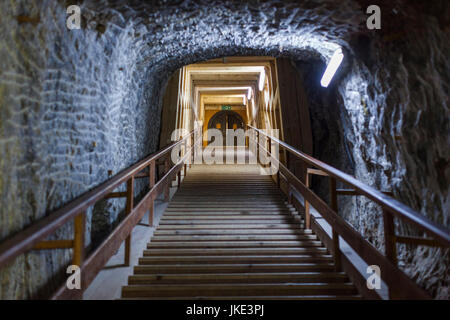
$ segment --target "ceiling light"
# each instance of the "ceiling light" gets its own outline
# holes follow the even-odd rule
[[[322,77],[321,82],[322,87],[327,87],[329,84],[335,73],[339,67],[342,61],[344,56],[342,52],[341,47],[334,52],[334,53],[331,59],[328,64],[326,69]]]

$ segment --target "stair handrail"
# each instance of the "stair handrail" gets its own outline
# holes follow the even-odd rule
[[[434,236],[443,246],[450,247],[450,230],[440,225],[392,197],[358,180],[350,175],[343,172],[303,152],[274,137],[270,136],[263,131],[252,126],[248,125],[251,128],[261,133],[272,140],[277,143],[292,154],[311,165],[325,172],[329,175],[355,188],[360,193],[366,196],[378,204],[384,209],[387,210],[398,217],[402,218],[412,223],[427,233]]]
[[[163,192],[167,192],[174,177],[184,168],[186,174],[186,162],[189,157],[194,157],[195,147],[200,141],[194,130],[160,150],[148,156],[131,166],[121,171],[106,181],[79,196],[18,232],[0,243],[0,270],[20,255],[33,250],[56,249],[73,249],[73,264],[78,266],[82,269],[87,264],[91,264],[95,274],[82,273],[82,290],[68,290],[65,283],[52,298],[80,298],[83,292],[108,260],[125,240],[129,238],[131,231],[149,209],[156,197]],[[85,261],[83,256],[84,252],[84,218],[87,209],[102,199],[117,198],[125,197],[127,201],[126,210],[127,215],[94,252]],[[44,239],[71,220],[74,220],[74,240],[53,240],[45,241]],[[134,193],[134,179],[148,176],[150,186],[149,190],[135,206],[133,205]],[[164,159],[165,173],[158,181],[155,181],[155,173],[156,161]],[[180,147],[180,153],[181,159],[170,168],[170,152],[176,147]],[[127,192],[112,192],[123,183],[127,183]],[[129,263],[130,255],[129,250],[125,255],[125,263]],[[106,248],[110,254],[102,255],[101,251]],[[122,239],[112,243],[113,237]],[[148,168],[148,174],[140,173]]]
[[[380,264],[386,272],[382,273],[381,277],[389,285],[389,297],[394,298],[408,298],[430,299],[429,295],[419,287],[398,268],[397,263],[396,242],[420,245],[439,246],[446,248],[450,248],[450,231],[427,218],[392,197],[373,188],[345,173],[311,156],[304,153],[282,141],[251,125],[247,125],[255,134],[256,147],[262,149],[271,159],[279,165],[279,169],[276,173],[278,186],[280,187],[280,175],[286,180],[288,187],[288,202],[294,205],[292,189],[297,190],[304,198],[304,211],[306,228],[310,229],[309,202],[314,206],[321,215],[330,225],[332,229],[332,238],[325,234],[322,228],[315,222],[314,227],[323,237],[322,241],[326,241],[334,257],[336,269],[340,269],[342,261],[346,262],[346,268],[356,274],[354,266],[350,266],[351,262],[341,253],[339,237],[343,238],[365,262],[374,261]],[[337,194],[346,195],[364,195],[382,207],[385,238],[385,257],[381,253],[347,222],[337,214]],[[278,155],[274,156],[271,148],[273,141],[299,159],[318,169],[308,169],[306,179],[306,185],[279,160]],[[309,170],[314,174],[329,176],[330,180],[330,207],[309,188],[308,178]],[[435,239],[431,239],[399,236],[395,234],[393,215],[410,222]],[[352,186],[356,190],[336,190],[336,179]],[[368,291],[359,275],[354,278],[358,280],[358,288],[373,296],[372,292]],[[265,145],[261,144],[261,139],[260,135],[264,136]]]

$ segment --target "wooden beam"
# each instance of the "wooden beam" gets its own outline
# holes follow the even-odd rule
[[[223,90],[217,90],[217,86],[212,90],[206,90],[208,89],[199,90],[200,95],[205,97],[208,96],[219,96],[238,95],[247,95],[248,93],[248,88],[238,88],[234,89],[229,87],[227,87]]]
[[[310,206],[309,202],[305,199],[304,203],[305,209],[305,225],[306,229],[310,229],[311,227],[311,221]],[[307,188],[310,188],[311,180],[311,176],[308,174],[307,173],[305,184]]]
[[[216,95],[218,96],[204,96],[203,98],[204,104],[233,104],[242,105],[243,103],[244,95],[234,96],[229,95],[227,96],[222,96]]]
[[[259,63],[264,62],[271,62],[275,60],[275,58],[274,57],[264,56],[229,56],[231,57],[218,58],[200,62],[196,63],[197,64],[203,64],[201,65],[210,64],[224,64],[224,60],[225,60],[225,64],[236,63],[240,65],[248,63],[252,63],[253,64],[257,62]]]
[[[127,182],[127,195],[126,208],[125,210],[127,215],[131,214],[133,210],[134,204],[134,177],[131,177]],[[124,262],[125,266],[129,266],[130,264],[131,250],[131,231],[125,241]]]
[[[330,176],[327,173],[319,169],[309,168],[307,168],[307,173],[309,174],[325,176]]]
[[[372,300],[381,300],[380,295],[374,290],[368,289],[367,284],[367,280],[355,267],[345,254],[342,254],[341,257],[342,269],[348,276],[359,292],[364,298]],[[313,216],[311,219],[311,229],[325,245],[328,249],[329,248],[333,248],[333,240],[316,220]],[[332,249],[331,249],[331,253],[333,253]]]
[[[259,73],[220,73],[212,72],[210,73],[193,73],[191,76],[193,80],[198,81],[209,81],[212,83],[224,81],[245,81],[247,82],[258,81]]]
[[[417,237],[407,236],[400,236],[396,235],[395,238],[396,242],[408,244],[418,245],[422,245],[436,247],[444,247],[441,243],[433,239]]]
[[[368,242],[351,226],[341,217],[335,212],[313,192],[309,189],[284,166],[280,163],[281,168],[290,181],[292,187],[295,187],[304,197],[327,221],[340,236],[360,255],[363,260],[370,265],[374,264],[379,266],[383,272],[381,276],[395,292],[396,297],[404,299],[429,299],[431,298],[400,270],[387,259],[372,245]]]
[[[74,241],[72,240],[50,240],[48,241],[43,241],[36,244],[33,248],[33,250],[38,250],[57,249],[68,249],[73,248]]]
[[[115,198],[119,198],[126,197],[127,196],[126,192],[112,192],[110,193],[103,198],[106,199]]]
[[[378,265],[382,271],[381,278],[387,283],[395,298],[402,299],[430,299],[430,297],[425,291],[420,288],[407,276],[382,254],[358,232],[331,208],[317,195],[310,189],[276,158],[272,158],[272,161],[278,162],[279,168],[286,177],[291,188],[295,189],[304,197],[304,201],[308,201],[322,216],[332,227],[334,231],[350,245],[367,264],[372,265]],[[264,146],[260,144],[259,147],[265,150]],[[261,134],[262,130],[257,132]]]
[[[163,104],[161,117],[161,131],[159,143],[160,148],[164,147],[171,143],[171,134],[175,128],[175,126],[177,115],[177,110],[178,104],[177,102],[179,93],[178,88],[180,77],[180,70],[176,70],[173,74],[169,80],[166,87],[163,99]]]
[[[134,227],[142,218],[149,207],[150,201],[154,201],[158,195],[165,191],[166,187],[181,168],[183,164],[179,163],[171,168],[140,201],[134,208],[131,213],[124,218],[114,230],[90,256],[85,261],[82,267],[82,278],[83,288],[86,289],[110,258],[111,256],[115,254],[123,242],[131,233]],[[52,297],[53,300],[62,299],[66,300],[78,297],[79,293],[75,292],[80,290],[69,290],[64,283]]]
[[[84,212],[76,216],[74,220],[74,231],[73,254],[73,259],[72,264],[81,267],[84,258],[84,254],[85,226],[85,214]]]
[[[155,183],[155,176],[156,178],[155,171],[156,161],[152,161],[149,168],[149,186],[150,190],[154,187]],[[150,200],[149,209],[149,216],[148,218],[149,222],[148,222],[150,227],[154,226],[153,225],[154,217],[154,200],[152,199]]]
[[[200,80],[194,80],[196,79],[192,80],[194,87],[208,88],[225,87],[231,88],[236,87],[248,86],[256,88],[257,86],[257,81],[255,80],[251,81],[247,80],[222,80],[218,81]]]
[[[222,110],[222,108],[223,104],[209,104],[204,106],[204,110],[218,110],[216,111]],[[234,111],[238,111],[237,110],[241,111],[246,110],[246,106],[244,105],[239,105],[229,104],[231,107],[232,108],[228,110]]]
[[[356,196],[362,196],[363,194],[353,189],[337,189],[338,196],[339,195]],[[392,196],[393,194],[393,192],[389,191],[382,191],[382,193],[388,195]]]
[[[298,158],[310,165],[318,168],[342,182],[346,183],[365,196],[379,205],[384,209],[416,226],[421,230],[432,236],[438,241],[446,247],[450,247],[450,231],[446,228],[440,225],[395,199],[375,189],[356,179],[350,175],[343,172],[304,153],[282,141],[273,137],[272,138],[279,146]],[[248,124],[248,127],[264,135],[268,135],[263,131]],[[278,162],[278,159],[273,160]]]
[[[170,198],[170,189],[172,182],[172,180],[170,180],[170,181],[166,186],[164,192],[164,200],[165,202],[169,202]],[[166,174],[168,173],[170,169],[169,163],[170,159],[167,156],[164,162],[164,174]],[[173,175],[172,178],[173,180]]]
[[[280,102],[284,133],[283,131],[284,140],[289,144],[307,154],[312,154],[313,149],[312,135],[308,103],[302,80],[299,73],[292,64],[291,60],[287,58],[277,58],[276,63],[277,75],[279,88]],[[301,181],[305,182],[307,169],[307,165],[291,155],[288,155],[287,160],[288,166],[294,170],[294,174],[299,177]]]

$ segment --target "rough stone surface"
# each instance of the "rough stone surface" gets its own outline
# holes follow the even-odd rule
[[[248,1],[85,1],[81,3],[83,29],[70,31],[65,26],[67,1],[41,0],[1,1],[0,47],[0,240],[13,234],[58,207],[108,178],[108,169],[116,173],[157,148],[163,88],[170,74],[183,65],[211,58],[234,55],[256,55],[289,56],[303,64],[324,65],[338,45],[344,47],[347,65],[333,81],[328,93],[310,87],[312,106],[328,106],[336,113],[334,119],[325,114],[325,109],[312,111],[315,142],[331,139],[315,152],[326,157],[346,150],[346,155],[335,161],[342,169],[353,171],[356,177],[377,188],[392,189],[398,198],[437,222],[448,227],[449,136],[448,131],[448,29],[441,20],[447,9],[445,1],[437,1],[423,9],[417,0],[410,6],[401,1],[382,1],[383,23],[381,32],[365,30],[365,1]],[[31,253],[18,258],[0,273],[0,298],[46,297],[54,289],[64,275],[63,266],[70,260],[70,252]],[[443,298],[448,287],[445,278],[449,257],[441,249],[401,249],[404,269],[435,297]],[[349,202],[343,216],[381,250],[383,246],[380,212],[372,203],[359,198]],[[93,239],[115,222],[124,204],[116,199],[89,213],[88,229]],[[71,225],[54,236],[62,238],[71,234]],[[414,232],[402,224],[398,227],[404,232]]]

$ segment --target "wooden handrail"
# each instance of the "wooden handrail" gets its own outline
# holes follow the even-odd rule
[[[153,179],[154,177],[154,165],[157,160],[165,156],[174,148],[182,144],[187,144],[188,139],[194,138],[194,130],[183,138],[154,153],[119,173],[110,179],[75,199],[19,232],[11,237],[0,243],[0,269],[20,255],[34,249],[42,249],[67,248],[67,241],[61,242],[60,247],[56,247],[57,242],[46,245],[40,243],[48,236],[52,234],[59,228],[66,223],[80,215],[84,215],[87,208],[93,205],[98,201],[104,199],[121,196],[126,196],[128,201],[130,193],[124,192],[113,192],[114,189],[125,182],[134,180],[134,176],[147,167],[151,167]],[[143,204],[147,199],[156,197],[156,193],[162,191],[163,187],[170,183],[169,177],[172,177],[174,171],[182,169],[182,165],[189,155],[194,150],[195,140],[188,153],[187,149],[184,156],[178,164],[167,170],[164,176],[155,184],[150,186],[150,190],[134,209],[128,208],[129,213],[123,221],[133,220],[136,224],[140,221],[135,221],[133,213],[138,209],[142,212]],[[78,262],[78,265],[82,265],[82,243],[79,236],[81,226],[80,221],[76,226],[74,246],[74,261]],[[128,224],[130,233],[135,224]],[[94,264],[100,265],[98,261]]]
[[[270,136],[261,130],[248,126],[258,133],[262,133],[270,146],[273,141],[280,144],[302,160],[308,159],[308,163],[320,169],[309,168],[306,177],[306,185],[297,177],[276,157],[271,152],[271,147],[266,147],[266,143],[261,144],[255,136],[256,147],[258,147],[278,165],[277,176],[277,185],[280,186],[280,176],[286,181],[288,188],[287,193],[289,203],[296,206],[301,211],[302,207],[301,202],[291,190],[296,190],[303,196],[305,221],[308,228],[314,229],[322,241],[327,244],[334,257],[336,270],[342,265],[359,290],[372,298],[376,296],[373,292],[367,289],[365,280],[356,270],[348,258],[341,254],[339,237],[343,238],[368,265],[378,265],[382,271],[381,276],[389,287],[389,297],[399,299],[430,299],[429,295],[419,287],[397,267],[396,243],[398,239],[405,242],[430,245],[437,244],[448,248],[447,240],[449,234],[447,230],[435,224],[406,206],[402,205],[402,210],[395,211],[396,206],[391,204],[383,206],[385,202],[396,200],[360,182],[356,185],[353,183],[355,179],[342,172],[311,157],[306,155],[276,138]],[[346,221],[338,215],[336,197],[339,193],[335,183],[336,179],[343,181],[353,186],[352,195],[363,195],[370,194],[378,199],[379,194],[384,195],[377,203],[381,202],[383,209],[383,213],[386,249],[385,255],[382,254]],[[386,210],[385,207],[394,207],[395,215],[411,222],[410,215],[403,216],[404,208],[422,218],[421,229],[430,234],[435,235],[436,240],[424,239],[414,239],[406,237],[399,237],[395,235],[391,211]],[[331,207],[327,204],[309,188],[309,174],[317,174],[330,177],[330,189]],[[330,225],[332,229],[332,236],[331,238],[315,220],[311,224],[311,218],[308,213],[309,202]],[[428,224],[433,226],[432,231],[438,230],[440,232],[429,232]],[[439,238],[440,234],[445,236]],[[254,150],[259,155],[258,150]]]
[[[280,140],[274,137],[269,136],[265,132],[250,125],[247,126],[264,135],[277,143],[296,157],[325,172],[330,176],[335,178],[351,186],[362,195],[366,196],[370,199],[378,204],[385,210],[395,215],[412,223],[430,235],[434,236],[438,242],[447,247],[450,247],[450,231],[395,199],[371,187],[349,175],[335,168],[300,151]]]

